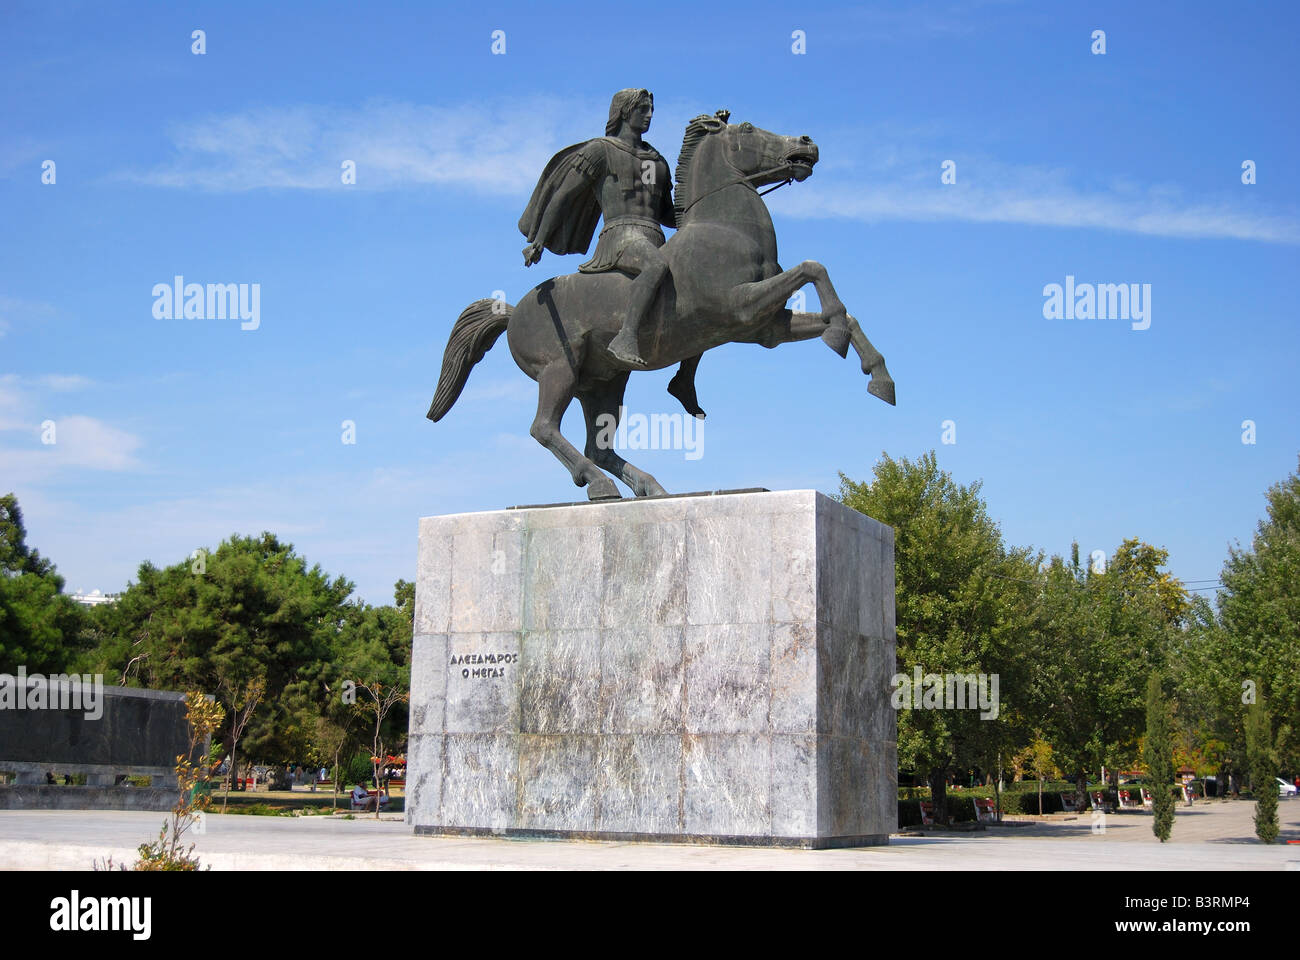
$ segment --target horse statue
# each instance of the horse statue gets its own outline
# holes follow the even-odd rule
[[[445,350],[438,386],[427,416],[437,423],[460,396],[470,372],[504,331],[518,368],[539,384],[538,408],[529,433],[561,461],[578,487],[586,486],[590,500],[620,499],[619,490],[605,471],[623,481],[637,497],[666,495],[666,491],[653,476],[630,463],[612,449],[610,427],[622,414],[625,388],[632,369],[663,369],[730,342],[753,343],[767,347],[819,337],[843,359],[851,344],[869,381],[867,392],[893,405],[896,391],[884,360],[840,301],[823,264],[808,259],[785,271],[778,264],[775,228],[757,187],[806,180],[820,156],[810,137],[781,136],[745,123],[729,124],[729,113],[698,116],[687,125],[677,167],[675,200],[677,230],[661,249],[670,269],[638,333],[637,344],[644,365],[633,365],[613,355],[608,346],[622,327],[633,279],[624,272],[576,273],[550,279],[535,287],[514,307],[498,299],[481,299],[468,306],[454,324]],[[587,438],[582,454],[559,432],[562,416],[576,395],[585,413]],[[811,282],[823,307],[820,313],[792,311],[784,306],[797,290]]]

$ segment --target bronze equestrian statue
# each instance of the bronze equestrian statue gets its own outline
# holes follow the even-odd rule
[[[653,102],[646,90],[627,90],[615,96],[606,137],[564,149],[548,165],[519,224],[529,242],[524,262],[536,263],[543,247],[557,253],[586,252],[601,213],[606,219],[594,256],[575,273],[544,281],[513,306],[489,298],[471,303],[455,322],[444,355],[439,383],[427,417],[438,422],[458,399],[471,370],[504,331],[517,366],[540,385],[538,409],[530,433],[566,466],[592,500],[620,498],[608,470],[640,497],[666,494],[659,482],[598,441],[599,423],[618,423],[630,371],[683,364],[669,388],[694,415],[702,415],[694,398],[694,370],[703,352],[731,341],[767,346],[821,337],[842,358],[854,347],[872,394],[893,405],[896,391],[883,359],[839,299],[822,264],[809,259],[786,271],[778,264],[775,230],[757,187],[806,180],[818,159],[818,149],[809,137],[780,136],[745,123],[730,125],[727,111],[698,116],[688,124],[676,168],[676,195],[672,201],[663,158],[639,137],[648,128]],[[576,395],[583,406],[587,431],[585,456],[560,434],[561,417]],[[790,296],[809,282],[816,288],[823,312],[809,313],[785,309]],[[677,231],[665,243],[659,225],[675,226]]]

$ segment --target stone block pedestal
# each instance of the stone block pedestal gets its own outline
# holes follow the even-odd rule
[[[432,517],[420,520],[406,817],[420,835],[491,834],[823,847],[884,843],[896,826],[896,727],[890,697],[895,658],[893,530],[813,490],[670,497]]]

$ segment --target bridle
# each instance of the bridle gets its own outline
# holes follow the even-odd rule
[[[792,182],[794,178],[788,177],[765,190],[760,191],[750,182],[761,178],[771,173],[776,172],[789,165],[786,161],[779,165],[750,175],[727,181],[702,193],[691,200],[682,210],[681,219],[685,219],[687,212],[702,199],[728,187],[740,184],[748,185],[760,197]]]

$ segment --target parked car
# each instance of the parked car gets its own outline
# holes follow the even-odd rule
[[[1286,797],[1296,796],[1297,790],[1294,784],[1282,779],[1279,776],[1276,780],[1279,786],[1279,792],[1281,796]]]

